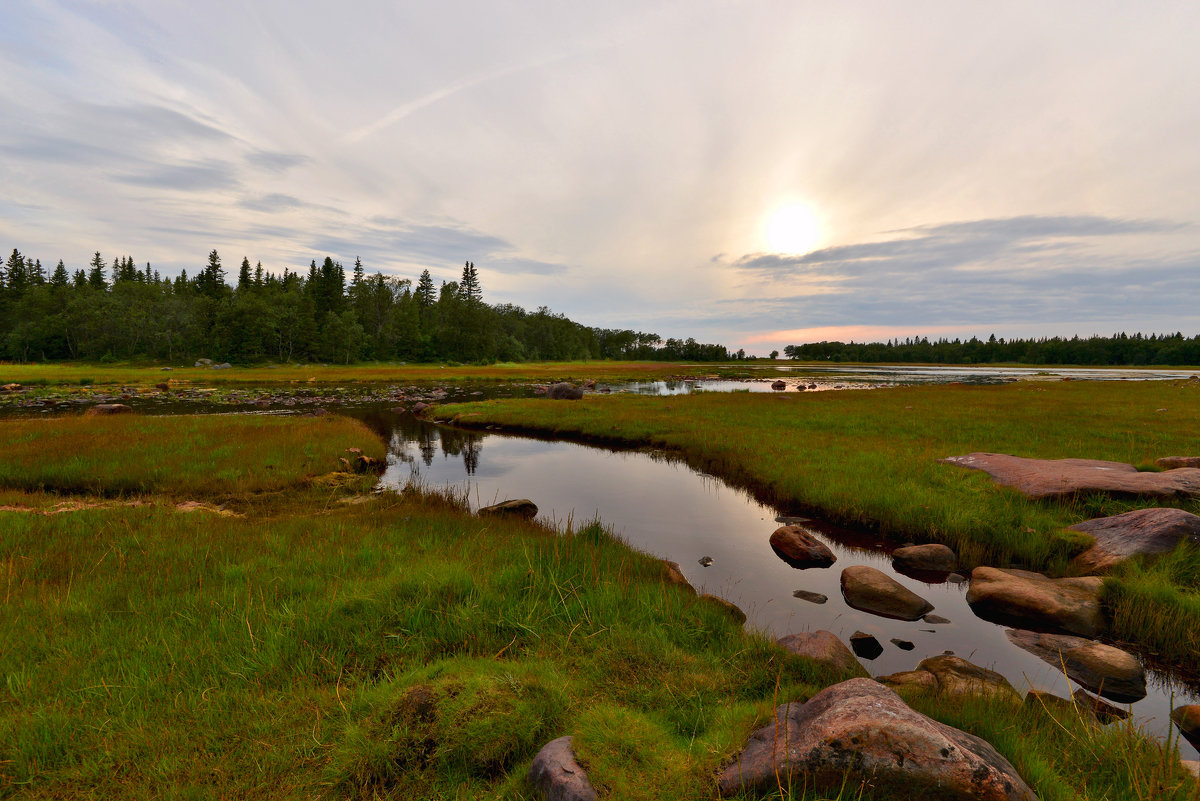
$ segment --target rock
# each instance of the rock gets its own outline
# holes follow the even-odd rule
[[[558,400],[578,400],[583,398],[583,389],[572,384],[565,382],[559,382],[549,386],[546,394],[549,399]]]
[[[0,386],[0,392],[13,392],[20,391],[23,387],[18,383],[11,383]]]
[[[703,556],[698,560],[698,564],[704,567],[710,566],[714,563],[714,559],[709,556]]]
[[[926,623],[934,625],[943,625],[951,623],[949,619],[938,615],[928,614],[922,617],[922,619]]]
[[[793,597],[817,604],[823,604],[828,601],[828,597],[823,594],[805,590],[797,590],[793,592]]]
[[[172,388],[169,382],[163,382],[155,385],[155,388],[161,391],[168,391]]]
[[[1073,700],[1061,697],[1049,692],[1034,690],[1029,690],[1024,697],[1024,705],[1029,708],[1048,712],[1052,714],[1057,713],[1061,714],[1090,715],[1089,709],[1078,707]]]
[[[1194,760],[1181,760],[1180,764],[1182,768],[1195,778],[1200,778],[1200,761]]]
[[[883,647],[874,636],[861,631],[856,631],[850,638],[851,647],[853,651],[857,656],[865,659],[872,660],[876,658],[883,653]]]
[[[731,602],[721,597],[706,593],[699,596],[699,599],[717,606],[723,609],[729,613],[741,624],[746,623],[747,617],[741,609]]]
[[[909,641],[898,638],[891,638],[890,642],[898,648],[905,651],[911,651],[915,649],[915,644]]]
[[[666,569],[665,583],[681,587],[693,595],[697,594],[695,589],[686,578],[682,572],[679,564],[673,561],[665,560],[661,560]]]
[[[957,584],[965,582],[968,580],[968,577],[959,573],[955,572],[950,574],[946,579],[947,582]]]
[[[1170,714],[1171,719],[1179,728],[1182,733],[1191,739],[1200,738],[1200,703],[1175,707]]]
[[[201,358],[196,361],[194,365],[196,367],[208,366],[213,364],[213,360],[205,358]]]
[[[1098,602],[1104,580],[1100,576],[1053,579],[1028,571],[978,567],[973,570],[966,599],[975,614],[983,619],[1020,628],[1096,637],[1107,628]]]
[[[1088,710],[1100,723],[1105,724],[1119,720],[1127,719],[1130,715],[1129,711],[1112,705],[1099,698],[1091,695],[1082,689],[1078,689],[1072,694],[1072,698],[1078,707]]]
[[[423,411],[430,408],[432,406],[430,404],[423,402],[418,402],[413,405],[412,410],[413,414],[418,414]]]
[[[1181,468],[1200,468],[1200,456],[1182,457],[1177,456],[1163,457],[1156,460],[1155,465],[1165,470],[1169,470]]]
[[[86,411],[86,416],[102,416],[132,413],[133,409],[129,405],[114,403],[107,403],[93,406]]]
[[[954,571],[957,567],[957,558],[953,550],[942,544],[927,544],[909,546],[900,548],[892,553],[893,562],[896,567],[910,570],[949,573]]]
[[[867,671],[855,657],[854,653],[833,633],[825,630],[791,634],[777,640],[777,644],[794,655],[806,658],[816,662],[831,673],[841,677],[856,676],[868,676]]]
[[[987,472],[1000,485],[1011,487],[1034,499],[1061,497],[1083,492],[1104,492],[1117,495],[1158,498],[1185,497],[1200,497],[1200,469],[1184,468],[1162,472],[1139,472],[1133,465],[1115,462],[1080,459],[1046,460],[1025,458],[1002,454],[973,453],[944,459],[938,461]]]
[[[1019,647],[1037,656],[1047,663],[1065,670],[1068,677],[1101,696],[1122,703],[1131,703],[1146,697],[1146,681],[1144,668],[1135,656],[1120,649],[1080,637],[1015,630],[1011,629],[1005,632],[1009,640]]]
[[[538,513],[538,508],[530,499],[510,499],[497,504],[478,509],[477,514],[481,516],[493,515],[522,517],[528,519],[533,519]]]
[[[1175,508],[1145,508],[1109,517],[1094,519],[1071,526],[1071,530],[1083,532],[1092,536],[1095,541],[1092,547],[1074,559],[1075,564],[1088,571],[1102,572],[1136,555],[1151,556],[1169,552],[1185,541],[1195,544],[1200,543],[1200,516]]]
[[[360,454],[354,458],[354,470],[358,473],[371,473],[381,471],[386,467],[385,463],[380,460],[370,456]]]
[[[212,369],[229,369],[233,367],[229,362],[213,365]]]
[[[836,561],[836,557],[828,546],[819,540],[808,530],[796,525],[790,525],[777,528],[770,537],[770,544],[777,555],[791,566],[800,569],[815,567],[828,567]]]
[[[878,569],[862,565],[845,568],[841,575],[841,589],[848,604],[854,608],[884,617],[903,620],[916,620],[935,608],[930,603],[901,585]]]
[[[904,798],[933,798],[955,801],[1036,801],[1035,795],[1007,761],[986,741],[935,721],[910,709],[894,692],[867,678],[855,678],[822,690],[805,703],[784,704],[776,709],[773,722],[753,733],[745,747],[718,776],[719,793],[725,797],[745,792],[768,793],[782,785],[837,792],[843,787],[863,783]]]
[[[160,371],[172,371],[173,369],[174,368],[168,366],[160,367]]]
[[[551,741],[544,746],[533,759],[528,776],[529,782],[543,794],[548,801],[597,801],[597,796],[585,772],[575,759],[572,747],[572,737],[564,736]]]
[[[786,390],[786,383],[782,380],[775,380],[771,385],[772,390],[779,391]]]
[[[889,686],[954,697],[983,697],[999,701],[1021,701],[1021,696],[1001,674],[978,666],[954,655],[944,654],[922,660],[916,670],[878,677],[878,681]]]

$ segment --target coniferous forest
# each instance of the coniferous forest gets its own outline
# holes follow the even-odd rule
[[[107,262],[98,251],[85,269],[69,270],[60,259],[52,270],[14,250],[0,268],[0,359],[20,362],[65,360],[178,362],[201,358],[245,364],[269,361],[351,363],[365,360],[452,361],[467,363],[540,360],[621,359],[713,361],[731,357],[723,346],[697,343],[694,339],[662,341],[658,334],[587,327],[541,306],[535,313],[511,304],[486,304],[475,264],[466,262],[460,280],[435,284],[427,269],[415,280],[367,273],[357,259],[349,276],[341,264],[326,256],[320,265],[313,259],[306,275],[286,269],[278,276],[243,258],[235,276],[228,276],[216,249],[194,276],[163,277],[148,264],[140,268],[130,256]]]

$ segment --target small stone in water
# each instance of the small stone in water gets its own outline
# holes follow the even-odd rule
[[[935,614],[926,614],[922,619],[924,622],[935,625],[948,624],[951,622],[949,619]]]
[[[851,648],[858,657],[870,660],[873,660],[883,653],[883,647],[874,636],[861,631],[856,631],[850,638]]]
[[[707,567],[714,563],[713,557],[708,556],[704,556],[697,561],[701,566]]]
[[[914,643],[897,638],[893,638],[889,641],[901,650],[909,651],[913,650],[915,647]]]
[[[828,597],[824,594],[803,590],[797,590],[793,592],[793,597],[811,602],[817,604],[823,604],[828,601]]]
[[[961,574],[957,573],[952,573],[947,577],[946,581],[952,583],[961,583],[967,581],[967,577]]]

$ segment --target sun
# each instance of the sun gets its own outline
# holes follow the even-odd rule
[[[819,222],[814,212],[807,204],[793,202],[777,207],[767,219],[764,228],[764,237],[768,249],[775,253],[800,254],[809,252],[815,248],[820,238]]]

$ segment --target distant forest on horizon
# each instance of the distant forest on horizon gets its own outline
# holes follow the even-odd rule
[[[311,263],[306,276],[286,268],[280,277],[243,258],[232,287],[216,249],[195,276],[163,277],[148,263],[140,269],[129,256],[107,262],[97,251],[86,269],[68,270],[61,259],[51,271],[14,249],[0,268],[0,359],[22,362],[68,360],[114,361],[147,360],[174,362],[203,358],[245,364],[267,361],[350,363],[367,360],[450,361],[465,363],[550,360],[623,359],[678,361],[717,361],[740,357],[720,345],[661,338],[655,333],[586,327],[542,306],[533,313],[513,304],[485,304],[478,272],[468,260],[459,280],[435,284],[427,269],[415,280],[367,273],[357,259],[348,279],[344,266],[329,257]]]

